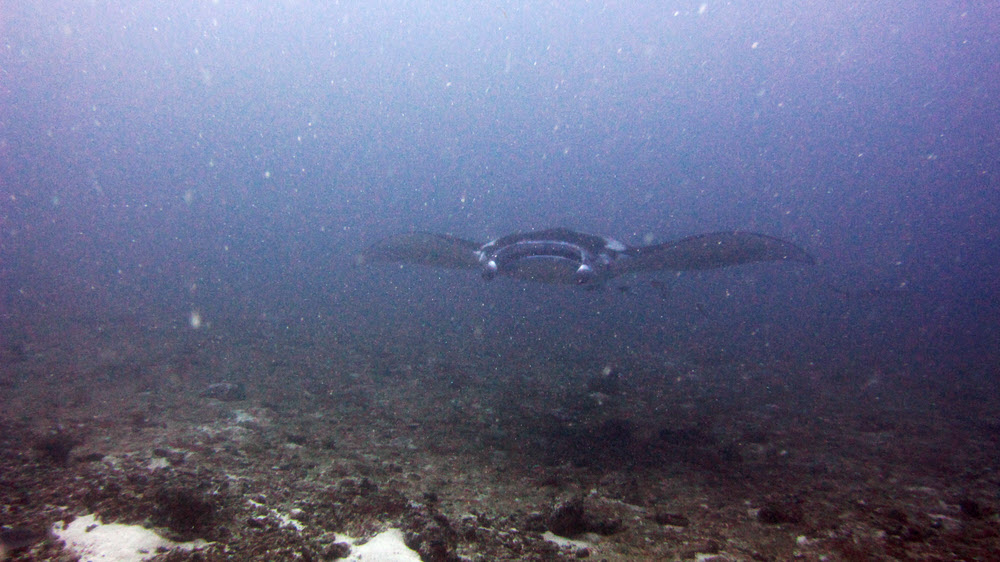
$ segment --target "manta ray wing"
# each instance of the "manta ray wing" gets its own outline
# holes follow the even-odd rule
[[[480,243],[470,241],[447,235],[425,232],[414,232],[388,237],[374,244],[363,252],[362,259],[366,261],[378,261],[400,263],[407,263],[438,267],[460,269],[469,269],[479,267],[479,262],[475,252],[481,247]]]
[[[643,247],[629,248],[625,254],[630,258],[621,262],[622,273],[638,271],[666,270],[683,271],[711,269],[757,262],[786,261],[814,264],[816,260],[801,248],[789,242],[770,236],[747,232],[731,231],[698,235],[667,243]]]

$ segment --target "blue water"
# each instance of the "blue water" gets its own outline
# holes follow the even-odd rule
[[[610,359],[670,345],[706,347],[745,357],[764,355],[895,368],[992,372],[1000,347],[1000,249],[997,244],[1000,210],[1000,9],[988,3],[940,1],[862,3],[849,1],[584,3],[452,2],[301,2],[8,2],[0,14],[0,312],[8,338],[38,318],[139,316],[179,330],[239,331],[246,325],[264,326],[262,333],[302,336],[323,330],[389,342],[416,332],[430,347],[473,350],[503,358],[505,350]],[[628,280],[629,291],[592,292],[499,280],[486,284],[470,273],[356,264],[359,252],[383,236],[420,228],[482,241],[514,231],[553,226],[604,234],[637,246],[722,229],[749,229],[792,240],[817,257],[818,266],[758,265],[696,274],[647,276]]]

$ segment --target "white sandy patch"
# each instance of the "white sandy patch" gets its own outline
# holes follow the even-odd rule
[[[99,523],[93,514],[79,517],[64,527],[57,523],[52,530],[56,537],[64,541],[67,547],[80,557],[81,562],[140,562],[151,558],[167,550],[173,549],[192,550],[204,547],[209,543],[201,539],[184,543],[177,543],[164,538],[152,531],[136,525],[106,524]]]
[[[547,531],[542,535],[545,540],[555,543],[561,547],[569,546],[575,548],[588,548],[592,549],[595,547],[595,543],[582,540],[578,540],[570,539],[556,535],[550,531]]]
[[[398,529],[390,529],[372,537],[369,541],[362,545],[352,547],[350,555],[343,560],[347,562],[421,562],[419,554],[405,545],[403,532]],[[354,539],[348,542],[355,543]]]

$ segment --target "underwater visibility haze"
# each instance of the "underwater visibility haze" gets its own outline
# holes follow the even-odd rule
[[[75,517],[149,527],[172,542],[156,559],[327,559],[360,555],[364,538],[398,539],[423,560],[663,559],[988,560],[1000,547],[1000,392],[1000,6],[966,1],[386,2],[249,1],[81,2],[0,2],[0,431],[5,449],[0,497],[4,553],[15,559],[52,559],[83,551],[68,523]]]

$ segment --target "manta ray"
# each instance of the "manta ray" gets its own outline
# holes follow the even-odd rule
[[[563,227],[511,234],[486,243],[475,242],[445,234],[426,232],[412,232],[388,237],[367,248],[361,256],[362,261],[416,264],[434,267],[479,271],[483,279],[488,281],[500,276],[546,283],[598,287],[613,278],[630,273],[661,271],[685,271],[704,270],[758,262],[792,262],[815,264],[813,257],[793,243],[767,235],[741,231],[723,231],[692,236],[671,242],[645,246],[628,246],[612,238],[577,232]]]

